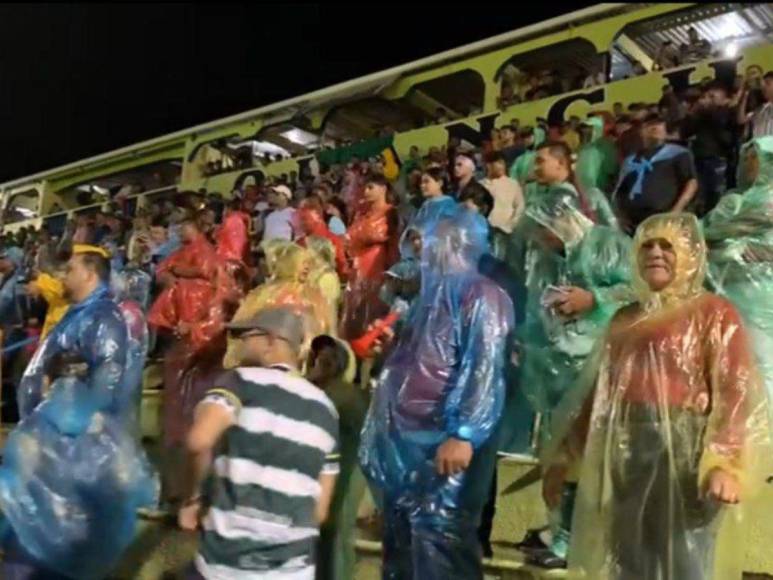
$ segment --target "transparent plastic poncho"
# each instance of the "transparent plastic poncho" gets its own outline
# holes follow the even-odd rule
[[[304,322],[304,342],[301,351],[306,352],[313,338],[320,334],[335,334],[335,320],[328,301],[314,282],[311,275],[315,267],[315,256],[310,250],[292,242],[281,240],[273,240],[263,244],[270,276],[269,281],[253,290],[246,296],[233,317],[233,321],[237,322],[249,319],[262,309],[277,306],[290,307],[300,315]],[[240,364],[239,341],[228,339],[228,349],[223,363],[225,368],[235,368]]]
[[[714,290],[731,301],[741,314],[751,337],[769,397],[773,396],[773,280],[773,137],[763,137],[750,142],[742,150],[739,177],[741,192],[725,195],[718,205],[704,220],[704,233],[709,249],[709,283]]]
[[[532,201],[527,207],[524,227],[528,248],[526,255],[526,285],[527,291],[525,320],[518,333],[523,356],[521,363],[521,383],[524,392],[537,412],[548,413],[575,384],[577,376],[594,344],[617,309],[631,300],[629,259],[630,239],[616,229],[593,224],[581,211],[577,197],[571,192],[557,188]],[[593,293],[594,305],[590,310],[574,318],[563,317],[548,305],[549,297],[558,290],[574,286]],[[548,234],[560,241],[560,247],[555,247],[547,238]]]
[[[39,348],[29,365],[20,387],[21,421],[11,433],[4,448],[4,460],[0,472],[0,507],[13,532],[25,550],[50,569],[77,580],[103,579],[115,565],[134,538],[137,509],[157,502],[158,483],[128,421],[135,419],[133,397],[125,395],[140,388],[130,383],[137,375],[131,371],[136,361],[132,352],[127,320],[110,297],[106,287],[101,287],[83,302],[72,307]],[[78,357],[88,366],[86,377],[49,376],[52,361],[63,353]]]
[[[617,313],[586,367],[576,389],[567,396],[554,416],[554,439],[546,456],[547,464],[582,463],[569,554],[570,575],[597,580],[627,578],[646,580],[740,579],[739,559],[743,559],[743,549],[726,550],[719,559],[714,540],[723,515],[729,525],[743,519],[745,503],[764,482],[761,462],[770,454],[766,404],[749,342],[738,312],[727,300],[703,290],[707,253],[694,215],[664,215],[651,216],[637,229],[632,254],[633,286],[638,300]],[[652,291],[643,276],[642,246],[650,240],[663,240],[672,246],[675,257],[672,281],[661,291]],[[704,494],[708,476],[717,468],[737,478],[742,486],[741,507],[723,508]],[[732,539],[743,546],[740,527]]]
[[[441,443],[451,437],[470,441],[478,454],[492,443],[500,419],[505,395],[504,370],[505,340],[513,326],[512,302],[498,285],[478,273],[478,261],[488,250],[488,225],[483,217],[461,208],[454,219],[441,221],[422,232],[421,290],[408,321],[386,361],[379,377],[362,437],[360,460],[367,478],[388,502],[398,502],[405,508],[426,511],[425,517],[452,517],[447,510],[469,515],[474,522],[486,500],[492,465],[477,463],[462,474],[451,478],[438,476],[434,463],[435,452]]]
[[[593,116],[586,120],[585,124],[591,127],[591,136],[589,142],[580,148],[576,164],[576,174],[580,186],[587,190],[597,189],[603,192],[611,193],[618,171],[618,154],[614,142],[604,137],[604,119],[599,116]]]

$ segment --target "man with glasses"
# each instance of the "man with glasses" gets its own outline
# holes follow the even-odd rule
[[[321,523],[326,519],[338,470],[338,462],[329,460],[338,447],[338,418],[335,408],[324,392],[298,375],[299,353],[305,335],[301,318],[288,308],[266,308],[248,320],[228,325],[228,329],[242,344],[241,366],[223,374],[197,407],[195,421],[187,439],[188,469],[186,501],[179,513],[179,525],[186,530],[197,530],[201,516],[201,543],[191,578],[221,579],[253,577],[294,580],[313,580],[315,571],[313,554]],[[200,490],[211,471],[205,498]]]

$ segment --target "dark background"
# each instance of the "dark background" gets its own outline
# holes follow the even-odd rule
[[[117,5],[1,5],[0,15],[0,181],[15,178],[284,99],[482,39],[581,8],[588,4],[565,3],[481,5],[408,5],[373,2],[365,5],[317,5],[287,3],[280,5],[121,4]]]

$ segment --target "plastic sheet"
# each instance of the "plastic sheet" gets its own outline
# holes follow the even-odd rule
[[[6,441],[3,465],[0,469],[0,508],[24,549],[50,569],[75,579],[96,579],[105,577],[134,538],[137,508],[154,504],[157,498],[158,486],[144,453],[126,419],[134,416],[132,395],[138,388],[133,365],[138,362],[132,342],[143,337],[136,319],[130,324],[132,336],[127,333],[127,320],[109,296],[107,288],[102,286],[83,302],[73,306],[40,347],[25,373],[20,389],[22,420]],[[83,369],[79,375],[62,369],[64,357]]]
[[[709,248],[709,282],[717,292],[731,301],[741,314],[751,336],[760,369],[764,378],[768,397],[773,397],[773,305],[773,295],[773,137],[763,137],[750,142],[742,151],[738,182],[748,187],[739,194],[729,194],[723,197],[718,205],[704,220],[704,232]]]
[[[111,287],[114,295],[119,301],[126,300],[130,300],[138,304],[141,308],[143,312],[147,311],[150,305],[151,291],[153,281],[151,276],[147,272],[140,268],[129,264],[121,273],[112,272],[111,277]]]
[[[161,280],[169,276],[174,276],[173,282],[164,289],[151,307],[148,317],[149,323],[155,327],[175,331],[180,323],[191,324],[190,343],[194,349],[204,348],[214,337],[223,332],[223,322],[220,317],[211,317],[211,312],[218,288],[217,282],[220,263],[215,250],[202,233],[190,243],[184,245],[160,264],[156,273],[156,279]],[[196,276],[177,277],[174,273],[179,268],[190,269]]]
[[[538,412],[549,413],[575,384],[577,376],[594,344],[617,309],[633,299],[629,288],[630,275],[629,260],[630,240],[616,229],[594,225],[581,211],[577,197],[572,191],[555,188],[527,206],[524,228],[528,245],[526,271],[527,292],[525,322],[518,331],[523,356],[521,382],[524,392]],[[591,309],[571,319],[562,316],[545,302],[553,293],[567,287],[578,287],[593,293],[594,303]]]
[[[149,323],[157,328],[175,332],[184,331],[164,354],[163,427],[165,444],[169,446],[181,445],[192,422],[194,409],[208,388],[209,379],[222,369],[221,363],[225,348],[225,323],[229,314],[227,300],[234,292],[234,288],[213,248],[202,234],[180,248],[159,265],[157,280],[173,275],[172,283],[164,289],[151,307],[148,317]],[[186,277],[173,276],[177,268],[186,269]]]
[[[340,333],[345,339],[352,339],[361,336],[372,321],[385,315],[388,307],[379,299],[379,290],[383,282],[385,271],[396,261],[398,253],[398,218],[396,210],[388,204],[383,210],[369,209],[357,216],[348,231],[348,249],[353,265],[344,294]]]
[[[312,264],[309,274],[309,286],[318,288],[327,304],[328,312],[326,319],[330,321],[331,333],[337,334],[338,324],[338,312],[342,294],[341,281],[336,270],[336,249],[328,239],[314,236],[306,237],[306,246],[312,255]]]
[[[715,561],[715,535],[724,509],[703,494],[708,479],[720,470],[742,484],[741,505],[727,514],[743,519],[743,505],[765,481],[760,462],[770,455],[765,397],[753,364],[753,355],[738,313],[727,300],[703,290],[706,252],[696,218],[692,215],[657,215],[640,224],[632,251],[633,286],[638,300],[617,313],[579,382],[579,387],[563,401],[554,423],[557,436],[545,458],[554,465],[582,459],[582,466],[569,553],[570,574],[582,574],[586,578],[603,579],[636,578],[642,580],[741,578],[740,562]],[[671,280],[659,291],[650,272],[646,248],[657,242],[662,256],[651,272],[672,271]],[[743,556],[743,550],[728,551],[727,558]]]
[[[505,396],[503,372],[506,339],[513,326],[512,302],[497,284],[478,273],[478,261],[488,249],[488,224],[482,216],[462,208],[452,220],[443,220],[423,233],[420,292],[412,316],[401,333],[379,377],[362,437],[360,460],[365,474],[384,501],[385,524],[384,578],[472,578],[479,569],[479,546],[476,530],[482,509],[486,502],[494,465],[497,439],[496,435]],[[469,469],[450,478],[438,475],[434,462],[436,450],[448,438],[468,440],[476,451]]]
[[[318,289],[312,284],[310,274],[314,265],[314,256],[310,251],[292,242],[284,241],[273,241],[264,245],[270,277],[269,281],[250,292],[236,312],[233,318],[235,322],[251,318],[262,309],[274,306],[285,306],[293,308],[303,318],[305,329],[304,352],[308,347],[312,339],[317,335],[334,333],[334,324],[328,302]],[[238,341],[229,340],[227,352],[223,363],[226,368],[236,368],[240,360]]]
[[[297,224],[296,228],[304,234],[298,241],[301,246],[306,247],[308,238],[314,237],[326,239],[334,248],[334,267],[341,281],[347,279],[349,268],[343,241],[340,237],[333,234],[328,227],[320,213],[309,208],[302,208],[296,212],[295,217]]]

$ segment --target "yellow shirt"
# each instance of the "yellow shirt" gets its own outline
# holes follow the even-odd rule
[[[66,313],[69,307],[69,302],[65,299],[63,283],[55,277],[45,273],[41,273],[34,282],[44,299],[48,303],[48,308],[41,335],[41,340],[45,338],[51,330],[62,318]]]

